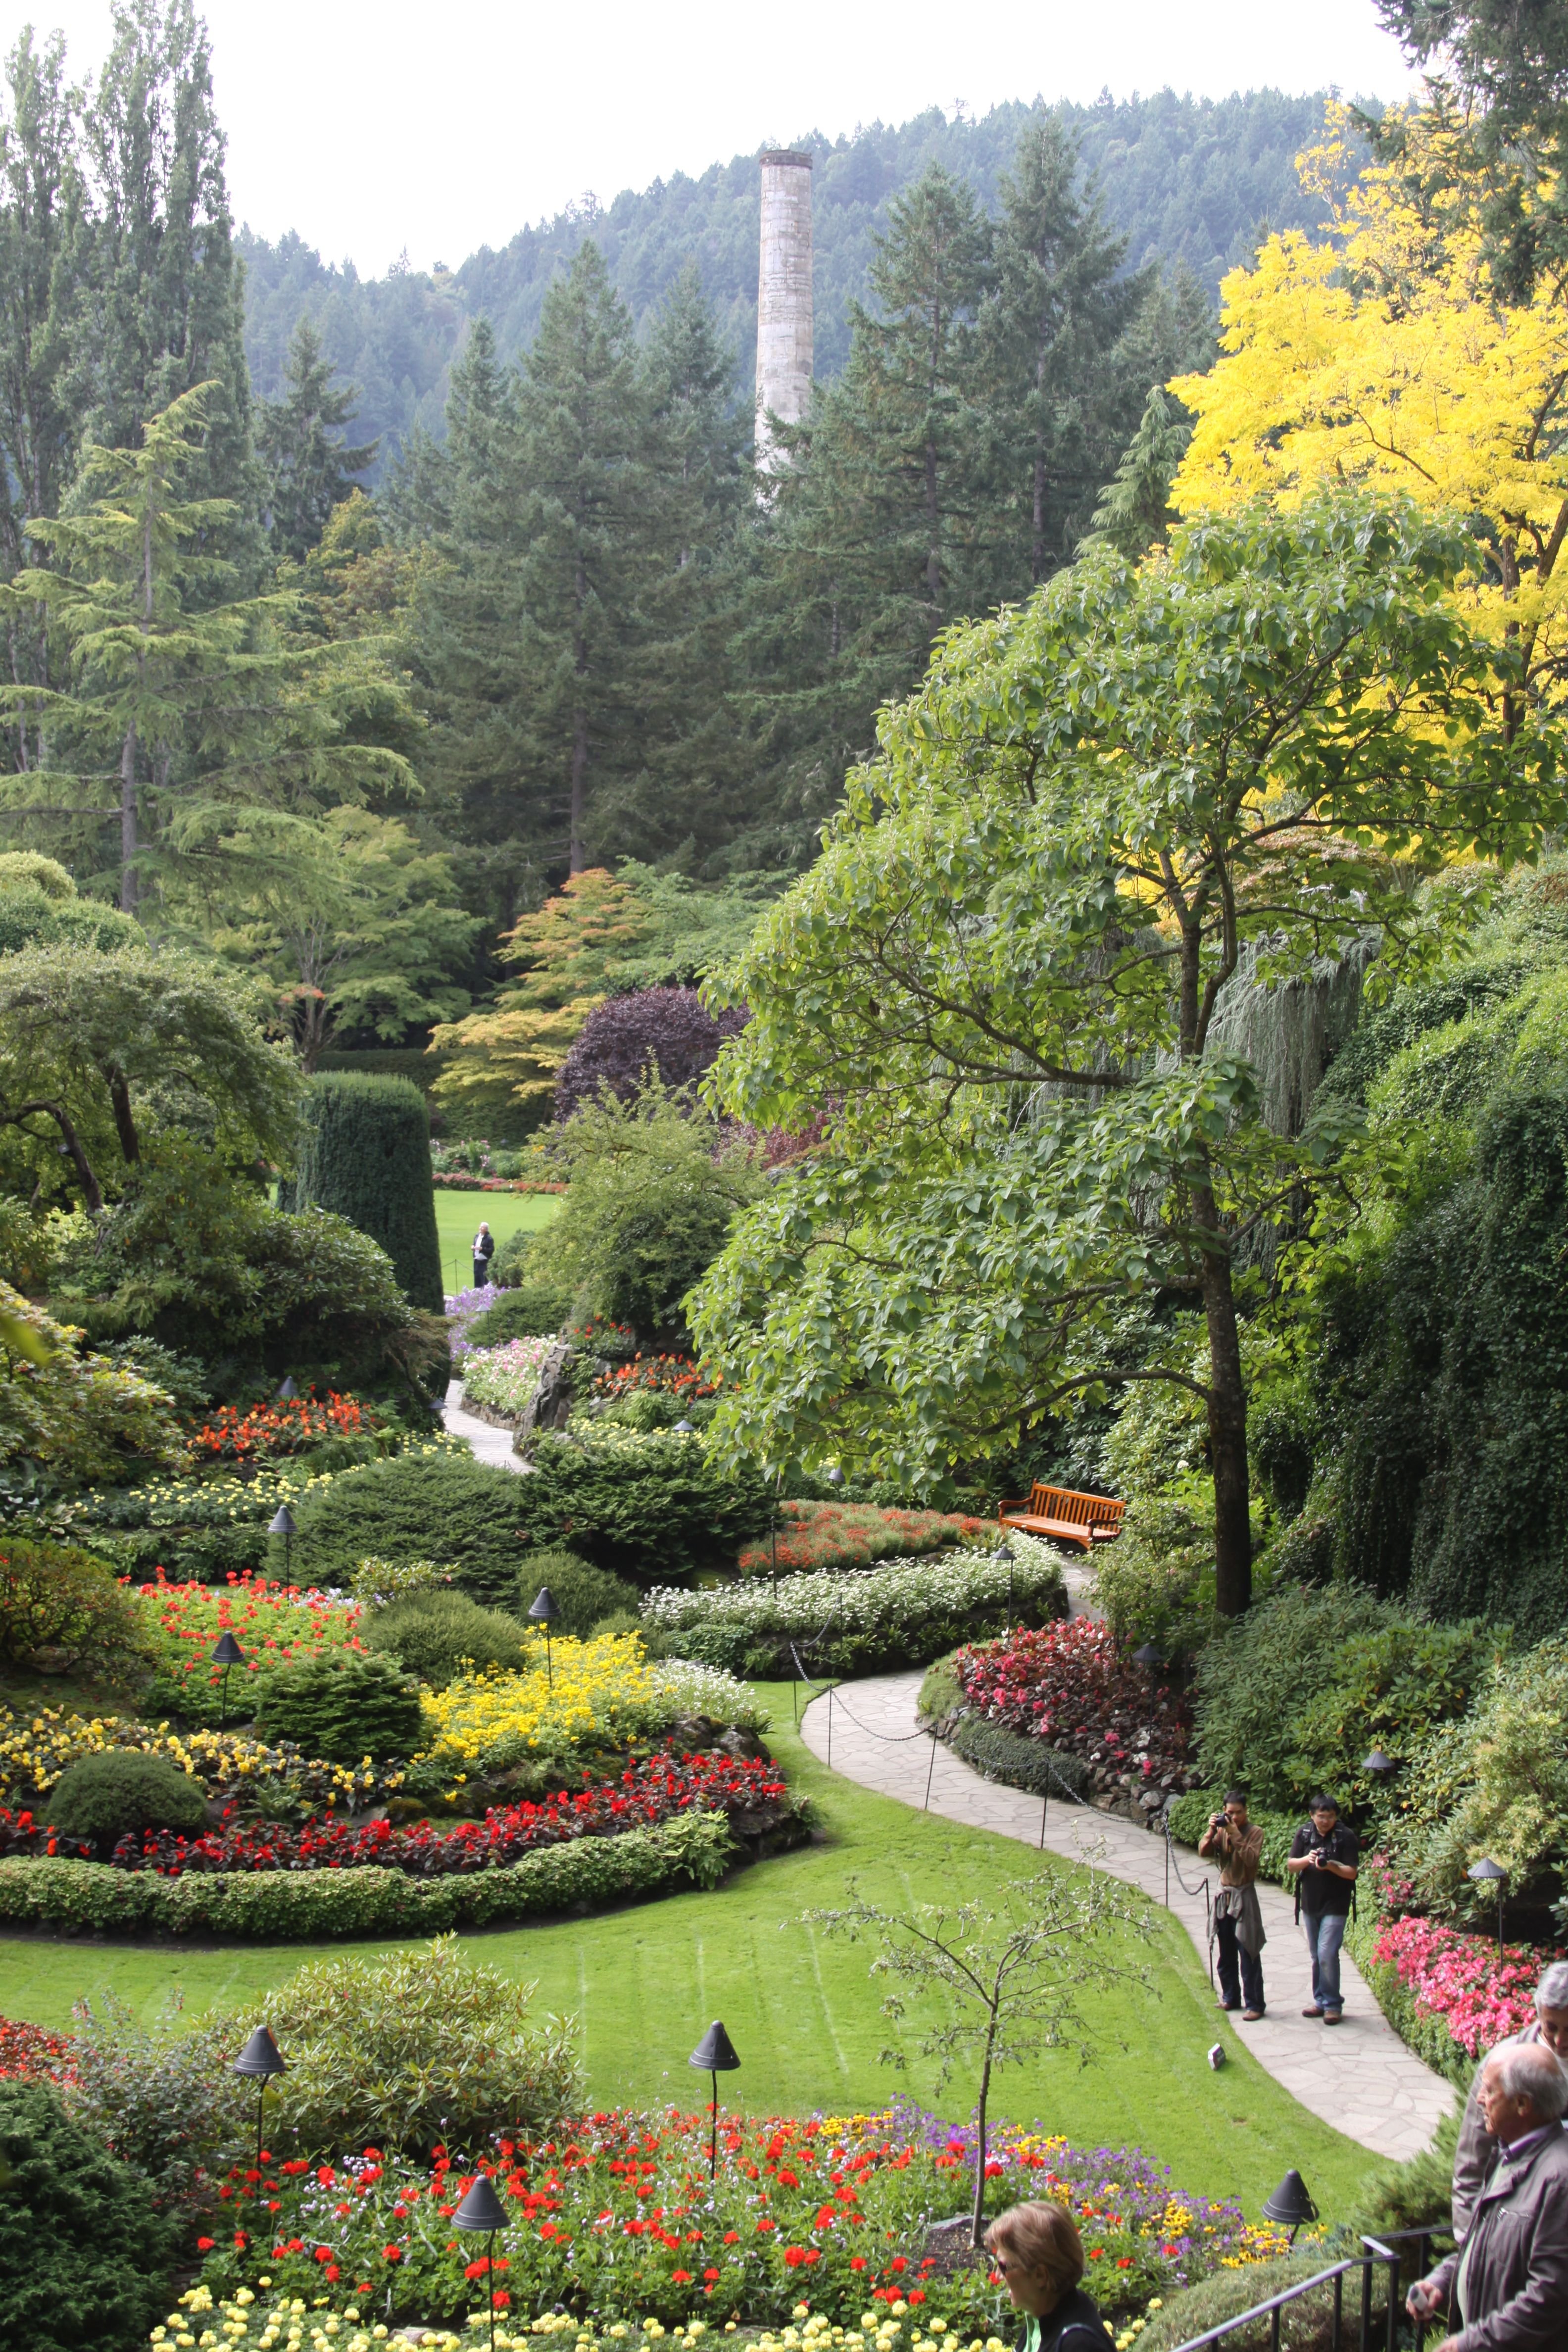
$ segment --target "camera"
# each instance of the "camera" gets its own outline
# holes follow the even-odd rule
[[[1227,1826],[1227,1816],[1222,1811],[1210,1816],[1209,1826],[1213,1829]]]
[[[1310,1857],[1313,1865],[1317,1868],[1321,1869],[1325,1867],[1328,1860],[1327,1853],[1325,1848],[1320,1846],[1312,1850]]]

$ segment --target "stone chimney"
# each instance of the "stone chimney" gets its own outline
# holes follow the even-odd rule
[[[812,379],[814,338],[811,155],[791,151],[769,151],[761,155],[762,191],[756,381],[756,434],[758,463],[768,466],[771,444],[766,420],[768,410],[787,423],[796,422],[806,413]]]

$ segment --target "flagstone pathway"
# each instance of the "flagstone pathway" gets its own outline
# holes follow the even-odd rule
[[[478,1461],[521,1475],[532,1466],[522,1462],[512,1449],[512,1431],[508,1427],[499,1427],[462,1411],[463,1384],[460,1380],[450,1381],[443,1410],[443,1419],[448,1433],[468,1442]]]
[[[925,1801],[942,1816],[1101,1867],[1169,1906],[1206,1959],[1206,1915],[1202,1883],[1209,1870],[1189,1849],[1175,1847],[1168,1883],[1166,1841],[1123,1820],[1054,1797],[1047,1805],[1029,1794],[984,1780],[942,1744],[917,1732],[916,1702],[922,1675],[910,1672],[846,1684],[812,1701],[802,1717],[802,1735],[814,1752],[851,1780],[920,1809]],[[1292,1923],[1292,1901],[1279,1889],[1258,1886],[1267,1939],[1263,1958],[1268,2009],[1265,2019],[1249,2026],[1215,2010],[1214,2030],[1217,2042],[1243,2042],[1261,2064],[1310,2111],[1380,2156],[1404,2159],[1426,2147],[1455,2095],[1451,2086],[1421,2062],[1392,2031],[1347,1954],[1342,1962],[1345,2022],[1331,2030],[1300,2013],[1310,1997],[1310,1966],[1301,1933]]]

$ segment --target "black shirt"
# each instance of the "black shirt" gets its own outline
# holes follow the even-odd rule
[[[1091,2298],[1079,2287],[1064,2295],[1049,2314],[1037,2323],[1026,2319],[1014,2352],[1028,2352],[1037,2326],[1037,2352],[1110,2352],[1112,2334]]]
[[[1300,1908],[1311,1916],[1349,1915],[1354,1883],[1313,1864],[1298,1875]],[[1328,1859],[1351,1867],[1359,1864],[1359,1840],[1355,1832],[1341,1821],[1327,1838],[1321,1838],[1310,1819],[1297,1832],[1290,1849],[1291,1859],[1297,1859],[1321,1849]]]

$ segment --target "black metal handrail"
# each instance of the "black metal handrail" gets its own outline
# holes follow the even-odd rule
[[[1333,2285],[1331,2352],[1342,2352],[1344,2280],[1352,2272],[1360,2273],[1360,2352],[1373,2352],[1372,2315],[1374,2272],[1382,2265],[1389,2273],[1385,2352],[1396,2352],[1402,2303],[1399,2293],[1404,2245],[1415,2243],[1422,2274],[1430,2267],[1430,2254],[1435,2239],[1452,2235],[1447,2224],[1435,2221],[1420,2227],[1362,2238],[1363,2252],[1331,2264],[1180,2346],[1176,2352],[1201,2352],[1201,2348],[1216,2345],[1243,2327],[1267,2318],[1270,2328],[1270,2352],[1280,2352],[1281,2314],[1289,2305],[1330,2284]],[[1427,2323],[1417,2321],[1415,2325],[1415,2352],[1421,2352]]]

